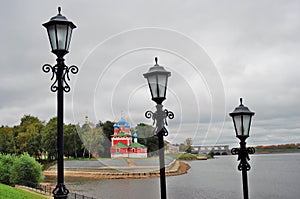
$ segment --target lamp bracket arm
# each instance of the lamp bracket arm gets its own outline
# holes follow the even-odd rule
[[[174,118],[174,113],[172,111],[168,111],[166,108],[164,111],[164,115],[163,115],[166,126],[167,125],[168,127],[167,118],[172,119]]]
[[[240,171],[244,169],[247,171],[249,171],[251,168],[250,164],[248,163],[249,159],[250,161],[249,154],[254,154],[255,152],[255,148],[251,147],[249,147],[245,149],[244,150],[240,148],[232,148],[231,153],[233,155],[238,155],[238,161],[240,161],[239,165],[238,166],[238,170]]]
[[[163,120],[166,125],[168,125],[167,120],[167,118],[172,119],[174,118],[174,113],[171,111],[169,111],[166,109],[162,111],[157,110],[159,111],[154,112],[150,111],[146,111],[145,113],[145,117],[149,119],[152,118],[153,122],[153,125],[156,125],[154,124],[159,122],[156,120],[159,120],[163,119]],[[166,128],[165,128],[163,124],[162,127],[158,127],[158,125],[154,130],[155,133],[156,131],[156,135],[157,134],[161,133],[163,136],[167,136],[168,134],[168,132]],[[158,128],[161,128],[159,131]]]
[[[158,136],[160,134],[163,136],[168,136],[168,130],[164,127],[158,131],[156,130],[158,129],[156,126],[155,130],[156,134],[154,134]]]
[[[51,91],[54,92],[58,91],[59,87],[58,87],[57,83],[60,78],[58,74],[58,68],[61,67],[63,72],[62,71],[61,81],[63,82],[63,86],[62,87],[63,91],[68,92],[70,91],[70,87],[68,83],[69,80],[70,82],[69,72],[71,72],[73,74],[77,74],[79,70],[77,66],[73,65],[69,67],[63,64],[63,66],[59,66],[58,64],[54,66],[53,66],[49,64],[44,64],[42,67],[43,72],[47,73],[52,72],[51,80],[55,79],[53,83],[50,88]]]
[[[57,77],[56,73],[57,74],[58,67],[57,65],[53,66],[49,64],[44,64],[42,67],[43,72],[48,73],[51,71],[52,73],[51,80],[53,80],[55,76],[56,77],[54,81],[50,88],[50,89],[52,92],[56,92],[58,90],[58,86],[56,84],[58,80]]]
[[[168,136],[168,131],[164,126],[162,130],[163,136]]]
[[[255,148],[253,147],[248,147],[247,149],[247,153],[250,154],[254,154],[255,152]]]
[[[154,125],[156,120],[157,114],[151,111],[146,111],[145,113],[145,117],[148,119],[152,118],[153,122],[153,126]]]
[[[71,72],[73,74],[77,74],[79,70],[77,66],[73,65],[69,67],[65,65],[64,66],[64,71],[62,79],[64,83],[63,89],[65,92],[69,92],[70,91],[70,87],[67,81],[70,81],[69,72]]]
[[[238,155],[240,150],[239,148],[232,148],[231,150],[231,154],[234,155]]]

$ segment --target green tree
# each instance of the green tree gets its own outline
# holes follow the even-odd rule
[[[15,141],[13,129],[7,126],[3,126],[1,127],[0,128],[0,153],[7,154],[14,153],[16,149],[15,146]]]
[[[141,144],[145,145],[148,149],[148,156],[150,156],[157,155],[158,153],[159,148],[158,145],[158,138],[155,134],[154,136],[154,128],[153,126],[142,123],[140,123],[135,127],[135,131],[138,135],[138,142]]]
[[[192,144],[192,138],[187,138],[185,141],[185,145],[187,146],[191,146]]]
[[[96,125],[96,129],[97,128],[103,127],[104,124],[100,119]]]
[[[21,154],[27,151],[30,155],[40,159],[42,152],[42,146],[41,142],[42,138],[41,133],[43,126],[42,122],[36,117],[28,115],[26,115],[21,118],[21,122],[19,126],[16,127],[17,133],[16,139],[17,151],[18,154]]]
[[[114,123],[110,121],[105,121],[107,122],[104,122],[102,126],[104,138],[103,149],[104,147],[103,156],[104,157],[110,157],[111,140],[111,135],[115,134],[114,133],[114,126],[113,128]]]
[[[179,146],[179,151],[181,152],[185,152],[187,148],[188,147],[184,144],[182,142]]]
[[[88,129],[82,132],[82,137],[83,143],[89,154],[89,158],[91,158],[91,156],[93,153],[97,153],[99,154],[103,152],[104,150],[103,145],[104,139],[103,132],[102,128],[90,128],[92,129],[85,128]]]
[[[80,153],[82,143],[79,136],[77,132],[77,129],[80,128],[78,124],[77,128],[74,124],[70,124],[68,125],[64,125],[64,150],[65,156],[69,157],[72,156],[75,158],[79,157],[78,156],[79,151]]]
[[[50,119],[43,129],[42,132],[42,144],[44,152],[46,152],[47,156],[48,159],[51,160],[56,159],[57,155],[57,117],[53,117],[55,118]]]
[[[192,138],[188,138],[186,139],[184,144],[186,145],[186,152],[190,153],[192,150],[192,145],[191,147],[192,143]]]
[[[134,129],[137,134],[138,134],[139,138],[148,138],[153,136],[155,132],[154,133],[154,128],[153,126],[142,123],[140,123],[134,128],[136,129]]]

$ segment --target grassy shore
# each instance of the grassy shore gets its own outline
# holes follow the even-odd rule
[[[275,149],[277,148],[273,149],[271,148],[269,149],[255,148],[256,152],[254,153],[259,154],[268,154],[283,153],[300,153],[300,150],[298,149],[277,149],[279,148]]]
[[[300,143],[295,144],[291,143],[293,144],[283,144],[275,145],[257,146],[255,147],[256,153],[261,153],[265,154],[274,153],[299,153],[300,151]]]
[[[19,189],[6,185],[0,183],[0,199],[34,199],[42,199],[49,198],[46,196],[41,195],[43,194],[34,193]]]
[[[169,156],[175,159],[180,160],[205,160],[211,158],[203,154],[193,154],[187,153],[183,153],[181,154],[166,154],[166,156]]]

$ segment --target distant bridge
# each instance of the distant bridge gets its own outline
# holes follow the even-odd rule
[[[230,154],[229,145],[213,145],[209,146],[199,145],[192,145],[192,153],[198,153],[207,154],[211,152],[212,152],[216,155],[226,155]]]

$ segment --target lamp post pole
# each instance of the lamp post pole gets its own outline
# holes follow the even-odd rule
[[[68,50],[71,38],[72,33],[72,29],[77,28],[72,22],[68,21],[65,17],[60,14],[61,10],[59,6],[57,16],[51,18],[49,22],[43,24],[47,29],[51,47],[53,52],[57,57],[57,63],[54,67],[49,64],[43,64],[42,70],[46,73],[52,72],[51,80],[55,79],[54,82],[49,89],[53,92],[57,92],[57,183],[56,187],[52,192],[55,199],[67,199],[69,191],[66,187],[64,183],[64,133],[63,129],[64,107],[64,92],[70,92],[70,87],[67,81],[70,80],[69,76],[69,72],[76,74],[78,71],[78,67],[73,65],[69,67],[65,65],[63,56],[68,53]]]
[[[59,187],[58,189],[58,193],[55,195],[61,195],[65,193],[64,190],[65,189],[64,184],[64,161],[63,157],[64,151],[64,142],[63,121],[63,113],[64,107],[63,100],[64,102],[63,87],[63,79],[62,81],[63,73],[64,59],[62,58],[58,58],[57,60],[58,64],[57,77],[58,81],[57,83],[58,87],[57,92],[57,141],[58,156],[57,167],[57,174],[58,176],[57,183]],[[67,192],[66,195],[68,194]]]
[[[249,154],[254,154],[255,152],[255,148],[251,147],[246,148],[246,140],[249,136],[249,134],[252,116],[256,113],[250,111],[249,109],[242,104],[242,98],[240,98],[240,106],[236,108],[235,109],[230,115],[232,117],[236,133],[236,137],[240,139],[240,148],[233,148],[230,152],[234,155],[238,155],[238,160],[240,160],[240,162],[238,166],[238,171],[242,171],[243,193],[244,199],[248,199],[249,198],[248,189],[248,184],[247,173],[251,168],[250,164],[248,163],[249,159],[250,161]]]
[[[164,134],[165,134],[163,121],[164,117],[164,112],[162,111],[162,107],[164,107],[160,104],[158,104],[156,105],[157,111],[157,127],[158,133],[157,131],[159,150],[159,155],[160,173],[160,179],[161,193],[161,197],[162,199],[166,199],[167,198],[166,193],[166,182],[165,171],[165,167],[164,148],[164,137],[163,139]]]
[[[148,72],[144,74],[144,77],[147,78],[150,90],[152,96],[152,100],[156,102],[156,112],[148,111],[144,114],[147,119],[152,118],[154,122],[154,125],[156,121],[156,127],[155,131],[158,138],[159,154],[160,178],[161,199],[167,199],[166,186],[165,164],[164,149],[164,139],[163,137],[168,135],[168,132],[164,125],[168,125],[166,120],[167,118],[172,119],[174,118],[174,113],[165,109],[164,111],[162,103],[166,98],[167,81],[171,73],[167,71],[161,66],[159,66],[157,62],[157,58],[155,58],[156,64],[150,68]]]
[[[168,109],[163,110],[163,105],[161,104],[157,104],[156,107],[156,112],[148,111],[145,113],[145,117],[149,119],[150,118],[154,119],[153,120],[155,124],[156,121],[156,136],[158,137],[159,155],[160,176],[160,178],[161,199],[167,199],[166,184],[165,166],[164,147],[164,139],[163,137],[168,135],[168,131],[164,126],[165,123],[167,126],[166,119],[166,118],[173,119],[174,117],[174,113],[170,111],[166,110]]]
[[[242,171],[242,177],[243,189],[243,193],[244,199],[248,199],[248,184],[247,173],[251,168],[250,164],[248,163],[249,159],[250,161],[249,154],[254,154],[255,152],[255,148],[251,147],[248,147],[247,149],[245,139],[241,139],[240,146],[240,148],[233,148],[231,151],[232,155],[238,155],[238,160],[240,160],[240,162],[238,166],[238,170],[241,171]]]
[[[241,140],[240,145],[240,149],[242,154],[241,158],[242,166],[242,175],[243,187],[243,191],[244,199],[248,199],[248,185],[247,172],[247,168],[246,164],[247,162],[246,158],[248,154],[247,155],[246,144],[245,140]]]

